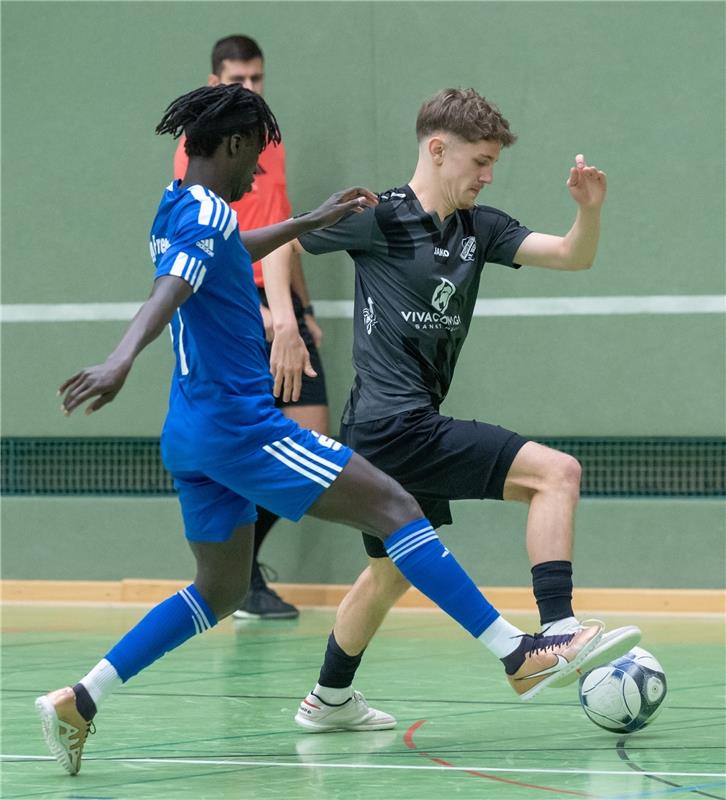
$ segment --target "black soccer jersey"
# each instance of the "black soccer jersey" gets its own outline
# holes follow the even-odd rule
[[[426,213],[409,185],[380,194],[377,207],[349,215],[331,227],[302,235],[299,240],[306,251],[315,254],[347,250],[356,266],[353,359],[356,376],[342,420],[346,425],[380,419],[414,408],[430,406],[437,410],[448,392],[458,356],[469,329],[483,267],[487,261],[515,267],[513,257],[530,230],[501,211],[484,206],[454,212],[442,223],[436,214]]]

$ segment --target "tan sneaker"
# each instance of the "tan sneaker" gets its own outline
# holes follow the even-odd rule
[[[89,732],[96,732],[91,723],[84,719],[77,709],[75,691],[70,687],[66,687],[37,698],[35,702],[35,707],[40,717],[45,740],[51,753],[69,774],[74,775],[80,771],[82,751]]]
[[[603,623],[591,619],[575,632],[563,635],[551,635],[537,634],[533,636],[525,635],[521,644],[523,660],[516,672],[507,675],[508,680],[522,700],[530,700],[541,691],[573,672],[584,662],[588,655],[597,645],[602,635]]]
[[[600,640],[576,669],[554,681],[551,685],[554,688],[560,688],[573,683],[586,673],[598,667],[606,664],[624,655],[639,643],[642,634],[640,629],[636,626],[630,625],[603,632]],[[584,623],[575,623],[557,628],[557,623],[552,624],[542,630],[545,635],[572,633],[587,625],[588,621]]]

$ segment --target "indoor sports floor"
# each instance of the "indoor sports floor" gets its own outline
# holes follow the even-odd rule
[[[519,702],[505,683],[501,666],[440,612],[394,611],[368,652],[356,683],[372,703],[398,716],[398,729],[372,733],[304,734],[291,722],[298,702],[313,685],[334,614],[329,610],[304,610],[298,622],[234,623],[230,620],[163,659],[109,699],[96,717],[97,733],[89,738],[81,774],[69,778],[47,754],[33,706],[36,695],[76,681],[144,611],[137,607],[6,605],[2,610],[2,798],[147,798],[151,800],[194,798],[320,798],[422,800],[429,798],[624,798],[726,798],[723,618],[647,616],[635,619],[644,631],[643,643],[663,664],[670,685],[664,708],[650,728],[624,737],[594,727],[578,706],[576,686],[545,692],[529,705]],[[532,629],[533,617],[511,614],[512,621]],[[609,627],[626,621],[623,617],[605,617]]]

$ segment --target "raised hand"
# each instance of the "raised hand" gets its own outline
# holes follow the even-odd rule
[[[604,201],[607,188],[607,175],[595,167],[586,165],[584,155],[578,154],[575,159],[576,165],[570,169],[570,175],[566,183],[573,198],[582,209],[599,209]]]
[[[129,372],[129,367],[118,362],[106,362],[102,364],[89,367],[84,369],[62,383],[58,390],[59,395],[65,394],[61,407],[62,411],[67,417],[82,403],[91,398],[97,398],[84,410],[87,415],[96,411],[113,400],[121,389]]]
[[[310,212],[307,217],[314,221],[320,229],[333,224],[350,212],[360,213],[369,207],[377,205],[378,200],[375,194],[362,187],[353,187],[335,193],[316,209]]]

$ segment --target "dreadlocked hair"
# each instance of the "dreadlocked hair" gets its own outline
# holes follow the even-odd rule
[[[261,152],[268,144],[281,142],[281,134],[275,117],[261,96],[236,84],[201,87],[179,97],[169,105],[155,130],[157,135],[170,134],[177,139],[183,132],[186,136],[185,149],[188,156],[211,157],[224,138],[237,133],[250,138],[256,134]]]

